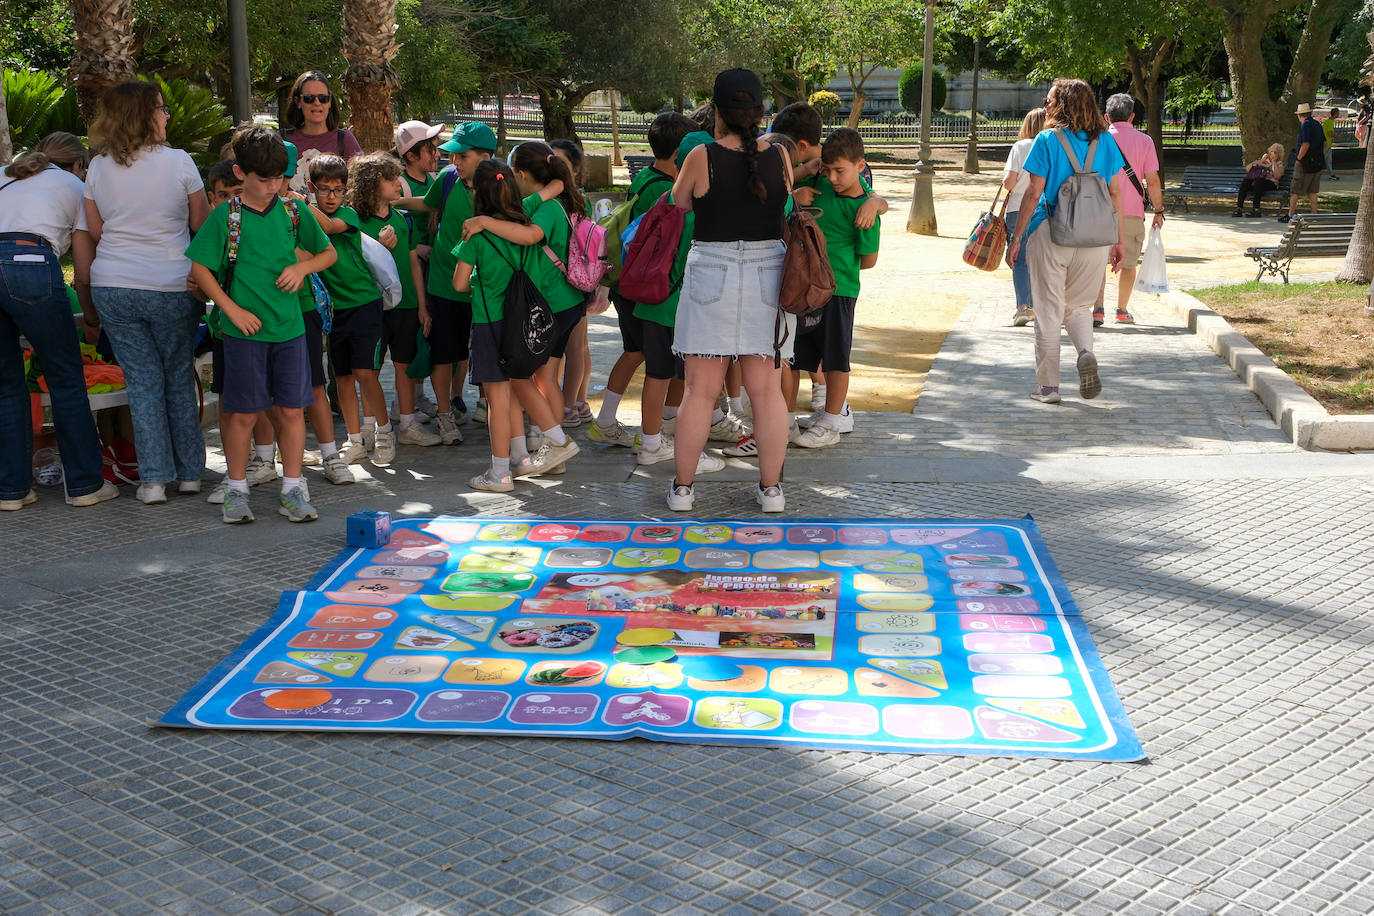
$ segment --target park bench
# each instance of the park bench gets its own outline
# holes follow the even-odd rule
[[[1190,197],[1214,198],[1225,197],[1234,202],[1246,171],[1244,167],[1230,166],[1192,165],[1186,167],[1181,182],[1178,186],[1165,189],[1164,193],[1168,199],[1170,212],[1174,212],[1181,206],[1185,212],[1189,212],[1188,201]],[[1262,200],[1276,198],[1280,203],[1280,209],[1289,196],[1293,171],[1291,166],[1285,170],[1277,188],[1264,193]]]
[[[1293,259],[1304,257],[1325,257],[1344,256],[1349,248],[1357,215],[1353,213],[1295,215],[1276,246],[1253,246],[1244,253],[1260,263],[1256,281],[1260,280],[1266,273],[1271,276],[1281,276],[1286,285],[1289,281],[1288,275]]]
[[[633,180],[636,174],[643,169],[652,166],[655,160],[653,156],[633,155],[628,155],[624,157],[629,173],[630,180]]]

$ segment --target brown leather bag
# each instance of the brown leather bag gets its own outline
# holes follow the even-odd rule
[[[825,236],[816,222],[815,214],[820,212],[813,208],[795,207],[787,222],[784,240],[786,247],[782,266],[779,295],[779,310],[775,320],[775,365],[780,365],[780,351],[790,335],[782,313],[797,315],[800,323],[823,308],[836,293],[836,280],[828,259]]]

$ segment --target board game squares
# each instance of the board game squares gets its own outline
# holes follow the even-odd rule
[[[642,724],[666,728],[676,727],[685,723],[691,713],[692,703],[687,697],[653,693],[643,694],[629,694],[612,698],[607,704],[602,719],[608,725],[619,726]]]
[[[780,701],[758,697],[728,697],[710,697],[700,700],[697,704],[693,720],[699,727],[726,730],[775,730],[781,723],[783,711]]]
[[[789,714],[790,727],[801,732],[820,735],[843,735],[858,736],[875,734],[880,728],[880,717],[877,709],[867,704],[844,702],[806,700],[793,704]]]
[[[556,695],[541,693],[525,694],[517,699],[508,715],[509,720],[516,724],[555,726],[563,727],[582,724],[591,720],[599,707],[600,699],[595,693],[565,693],[561,692]]]
[[[423,683],[438,680],[451,661],[447,656],[427,655],[397,655],[383,657],[376,659],[363,675],[364,680],[376,682],[405,683]]]
[[[882,713],[883,729],[889,733],[900,738],[935,741],[956,741],[971,737],[974,732],[973,718],[967,710],[955,706],[898,704],[887,706]]]
[[[440,690],[429,695],[416,712],[416,717],[422,721],[441,723],[483,723],[495,721],[503,716],[510,702],[510,694],[502,691],[476,691]]]

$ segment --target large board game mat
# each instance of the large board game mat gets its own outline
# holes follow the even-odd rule
[[[1032,520],[603,521],[445,517],[397,521],[385,546],[344,550],[304,591],[284,593],[272,618],[183,697],[158,724],[202,728],[525,735],[845,749],[1131,761],[1144,755],[1075,606]]]

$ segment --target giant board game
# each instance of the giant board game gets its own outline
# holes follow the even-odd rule
[[[398,521],[384,547],[345,550],[303,591],[284,593],[273,617],[189,692],[158,724],[206,728],[289,730],[412,731],[842,748],[876,751],[1137,760],[1144,754],[1100,661],[1084,623],[1031,520],[602,521],[444,517]]]

